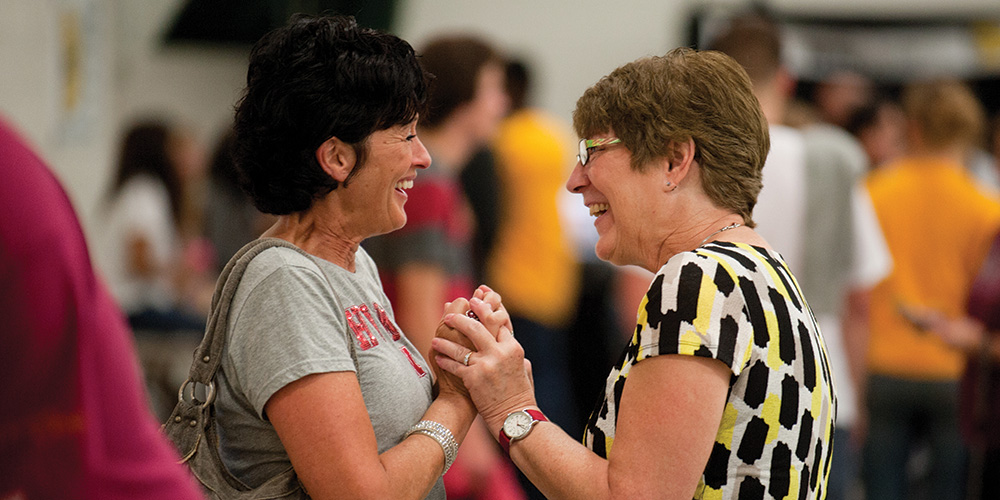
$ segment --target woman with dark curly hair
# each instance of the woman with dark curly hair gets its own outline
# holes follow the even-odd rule
[[[277,222],[262,235],[295,245],[265,249],[250,261],[233,297],[217,384],[216,408],[222,460],[237,479],[253,488],[291,467],[311,498],[446,498],[441,479],[473,420],[475,411],[456,383],[440,376],[438,397],[434,397],[431,368],[397,324],[372,260],[359,244],[368,237],[396,230],[406,224],[407,191],[432,160],[416,134],[418,116],[425,104],[428,78],[408,43],[392,35],[358,27],[351,18],[295,16],[288,25],[264,36],[251,51],[246,91],[235,112],[236,164],[257,209],[277,216]],[[473,295],[497,307],[478,305],[475,312],[495,331],[506,318],[496,295],[483,288]],[[448,304],[447,311],[463,313],[469,309],[466,300]]]

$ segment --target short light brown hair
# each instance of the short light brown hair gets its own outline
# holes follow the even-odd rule
[[[665,55],[640,59],[620,67],[588,89],[578,101],[573,117],[576,133],[583,138],[613,131],[632,155],[631,167],[640,172],[652,161],[670,156],[672,143],[694,139],[695,159],[700,167],[703,189],[717,206],[730,209],[742,216],[746,225],[753,228],[752,213],[761,185],[762,170],[769,148],[768,126],[746,73],[735,60],[719,52],[678,48]]]
[[[903,94],[903,108],[907,117],[917,128],[925,146],[932,150],[939,150],[958,145],[970,147],[981,143],[985,127],[985,114],[982,105],[967,85],[959,81],[951,79],[940,79],[913,83],[907,86]]]

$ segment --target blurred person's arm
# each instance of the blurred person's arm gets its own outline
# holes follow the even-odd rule
[[[396,276],[396,299],[393,305],[396,322],[424,358],[430,360],[430,344],[440,321],[443,306],[446,301],[446,293],[448,278],[446,272],[437,265],[411,261],[400,268]]]
[[[127,268],[130,273],[141,277],[148,278],[156,275],[159,271],[149,240],[141,234],[133,233],[130,234],[126,243],[127,253]]]
[[[869,288],[856,288],[849,291],[846,301],[846,309],[842,323],[843,338],[850,378],[850,382],[853,386],[860,411],[854,425],[852,439],[857,443],[862,443],[867,427],[867,412],[863,410],[866,406],[867,359],[869,336],[869,329],[868,325],[871,293]]]
[[[41,159],[0,119],[0,171],[4,171],[4,182],[0,183],[0,209],[9,216],[0,223],[0,315],[4,322],[0,334],[0,350],[6,358],[0,371],[3,380],[17,381],[0,387],[0,400],[8,402],[0,416],[0,498],[142,498],[150,500],[191,500],[203,498],[189,471],[178,463],[177,451],[158,430],[158,425],[149,410],[134,352],[133,337],[120,310],[91,265],[84,235],[67,193]]]
[[[866,394],[870,304],[871,289],[888,276],[892,268],[892,258],[877,218],[869,193],[860,181],[852,190],[851,213],[854,241],[853,274],[845,302],[845,309],[842,320],[842,332],[850,379],[855,390],[858,413],[851,438],[857,443],[861,443],[866,433],[867,425]]]
[[[208,315],[215,286],[216,277],[211,271],[209,256],[203,242],[196,240],[187,245],[167,263],[158,263],[150,239],[140,232],[131,232],[126,242],[126,262],[128,273],[146,279],[152,279],[160,275],[166,276],[180,301],[202,314]]]
[[[989,332],[982,323],[975,319],[967,316],[956,318],[948,318],[941,314],[925,311],[916,313],[929,325],[931,331],[938,335],[944,342],[971,357],[985,356],[1000,363],[1000,332]]]

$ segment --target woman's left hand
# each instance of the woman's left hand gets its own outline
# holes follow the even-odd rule
[[[470,311],[468,300],[459,298],[454,301],[445,303],[444,313],[434,335],[459,343],[471,350],[473,346],[471,342],[453,329],[444,323],[444,318],[449,315],[454,314],[464,315]],[[469,394],[460,378],[452,374],[445,372],[435,363],[430,363],[438,388],[439,394],[456,393],[469,399]]]
[[[495,337],[503,325],[511,329],[511,321],[509,315],[503,305],[501,296],[485,285],[481,285],[474,292],[471,299],[475,306],[468,300],[461,298],[445,304],[444,313],[434,336],[462,345],[468,352],[474,352],[475,348],[471,341],[448,325],[444,324],[444,319],[447,315],[454,314],[465,315],[479,321],[480,315],[487,320],[483,323]],[[440,392],[452,391],[468,397],[469,393],[458,377],[450,373],[442,373],[441,368],[435,363],[432,367],[435,377],[438,382]]]
[[[433,348],[441,354],[434,358],[440,368],[462,379],[478,411],[492,431],[498,431],[507,415],[511,412],[530,406],[536,406],[530,378],[524,358],[523,349],[514,337],[506,311],[493,311],[491,306],[479,298],[474,297],[469,301],[473,311],[479,316],[479,321],[460,314],[446,315],[444,323],[456,330],[472,342],[475,350],[443,338],[435,338],[432,343]],[[496,328],[496,336],[492,332],[492,328]]]

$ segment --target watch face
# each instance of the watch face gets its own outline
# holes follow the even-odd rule
[[[520,438],[526,435],[531,429],[534,419],[529,415],[523,411],[519,411],[511,414],[507,417],[504,423],[503,428],[504,433],[512,440]]]

